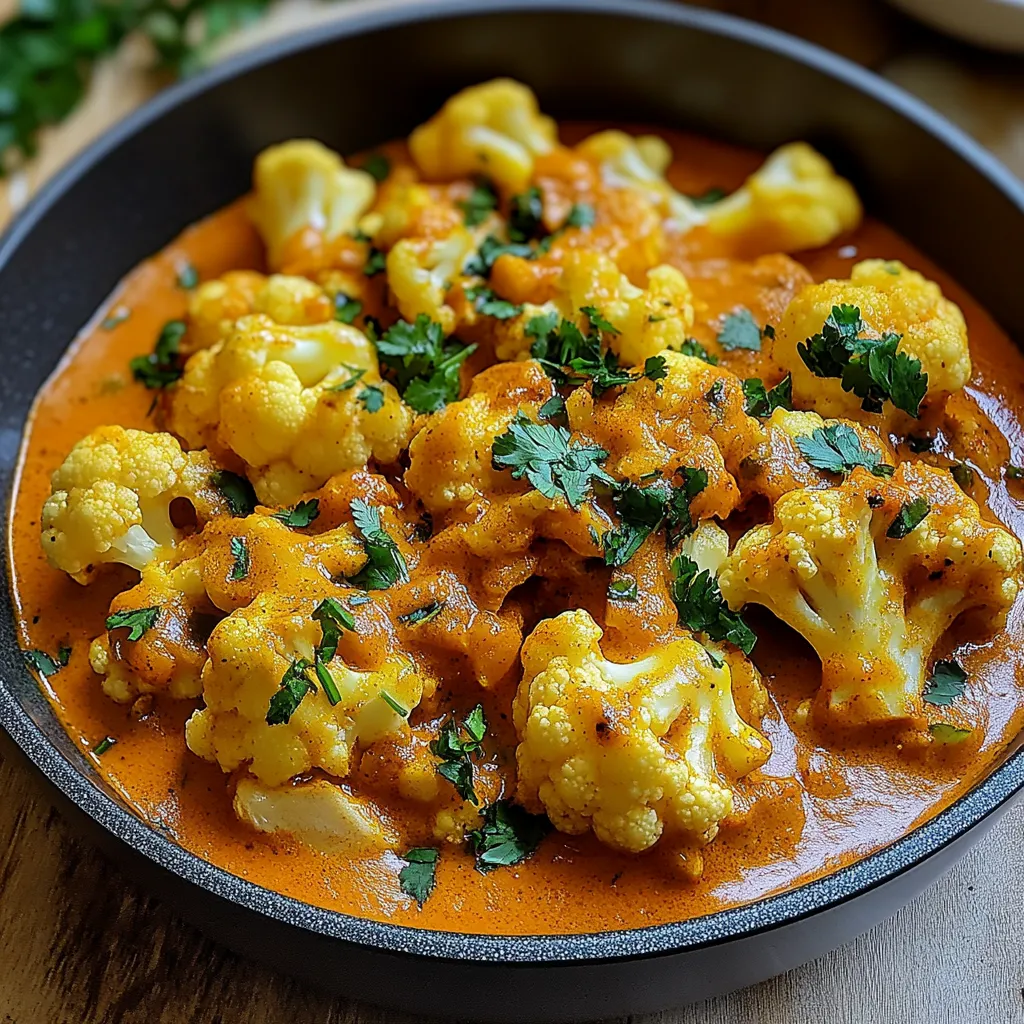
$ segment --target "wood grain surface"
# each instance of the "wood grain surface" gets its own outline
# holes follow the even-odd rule
[[[0,1024],[356,1024],[400,1024],[410,1018],[323,995],[269,969],[250,964],[205,938],[79,839],[52,806],[45,785],[22,761],[0,754]],[[875,1024],[1024,1024],[1024,806],[1018,806],[938,885],[853,944],[769,982],[706,1003],[642,1020],[644,1024]],[[1024,175],[1024,65],[945,43],[897,18],[876,0],[710,0],[703,5],[728,10],[802,34],[876,68],[944,110]],[[65,125],[46,133],[40,158],[0,191],[0,224],[67,158],[160,86],[146,71],[146,53],[131,47],[100,68],[86,104]],[[330,16],[329,7],[309,0],[284,0],[267,21],[231,48]],[[16,0],[0,0],[0,21],[13,10]]]

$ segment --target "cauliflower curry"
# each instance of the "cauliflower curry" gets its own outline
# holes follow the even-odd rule
[[[554,124],[525,86],[502,79],[462,91],[406,140],[347,162],[315,140],[282,142],[257,157],[252,195],[194,227],[126,279],[41,392],[27,432],[11,519],[14,590],[28,663],[105,782],[144,818],[199,855],[260,884],[328,908],[427,927],[505,933],[599,930],[679,920],[791,888],[893,841],[964,792],[991,768],[1024,724],[1020,645],[1023,359],[980,308],[903,240],[863,215],[855,190],[812,147],[796,141],[765,158],[691,136]]]

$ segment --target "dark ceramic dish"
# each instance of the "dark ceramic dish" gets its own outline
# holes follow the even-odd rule
[[[165,93],[89,149],[42,191],[0,245],[0,486],[8,490],[23,422],[37,390],[72,338],[124,273],[196,220],[247,190],[253,154],[277,139],[311,135],[346,153],[407,133],[457,88],[503,73],[533,85],[545,111],[558,117],[618,118],[694,129],[765,149],[798,137],[818,145],[855,182],[867,205],[951,272],[1009,331],[1019,330],[1019,262],[1009,258],[1024,231],[1024,187],[973,142],[898,89],[824,51],[754,25],[687,7],[625,0],[441,0],[378,2],[344,4],[334,24],[263,48]],[[9,604],[0,606],[0,724],[95,836],[203,929],[238,950],[353,996],[420,1012],[511,1021],[584,1019],[656,1010],[747,985],[823,954],[883,919],[942,874],[987,831],[1024,785],[1024,751],[1010,757],[967,796],[901,841],[841,872],[760,903],[677,924],[604,934],[508,938],[422,931],[360,920],[298,903],[223,872],[183,850],[135,816],[101,784],[62,729],[20,658]]]

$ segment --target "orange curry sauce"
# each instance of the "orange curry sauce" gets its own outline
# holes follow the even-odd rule
[[[656,852],[636,857],[614,853],[591,838],[550,834],[532,860],[482,876],[469,856],[455,851],[441,858],[436,891],[422,909],[399,891],[397,855],[355,862],[277,837],[260,836],[234,818],[227,776],[187,751],[182,730],[193,705],[159,697],[152,712],[141,720],[105,697],[88,663],[88,643],[100,633],[110,598],[133,583],[135,574],[115,567],[86,589],[48,565],[39,544],[39,518],[52,473],[76,441],[102,423],[156,429],[147,413],[152,395],[130,379],[128,359],[149,351],[164,321],[184,316],[188,294],[175,284],[179,267],[190,261],[205,281],[233,268],[263,268],[262,245],[237,203],[186,231],[166,249],[131,273],[72,347],[39,395],[28,425],[14,487],[10,531],[13,592],[24,647],[54,652],[65,641],[74,648],[69,665],[43,683],[63,724],[86,752],[108,734],[118,743],[100,757],[89,754],[98,772],[137,814],[198,855],[252,882],[316,905],[370,918],[437,929],[506,934],[563,933],[617,929],[675,921],[741,904],[826,874],[897,839],[947,805],[985,775],[1024,725],[1024,682],[1019,655],[1024,637],[1020,600],[1001,636],[983,643],[964,643],[954,628],[935,655],[955,651],[971,677],[966,695],[949,719],[972,724],[976,738],[939,757],[909,760],[891,743],[822,736],[797,723],[796,706],[818,687],[820,662],[801,638],[763,612],[749,618],[761,638],[753,654],[773,701],[762,727],[774,747],[770,761],[736,787],[736,810],[704,853],[705,875],[694,884]],[[1017,536],[1024,536],[1024,493],[1002,477],[1006,461],[1024,461],[1024,357],[971,297],[892,231],[869,218],[859,230],[826,249],[798,256],[815,279],[848,276],[854,261],[869,257],[898,258],[936,281],[965,311],[975,376],[963,393],[949,401],[962,428],[949,453],[975,469],[974,497]],[[716,317],[744,305],[759,323],[777,322],[782,310],[776,289],[701,250],[700,238],[684,240],[666,259],[684,269],[711,325],[697,323],[694,333],[705,344],[714,340]],[[698,138],[663,132],[683,159],[669,173],[673,184],[684,192],[736,187],[761,161],[758,155]],[[742,376],[762,375],[759,353],[732,352],[722,361]],[[131,316],[111,329],[101,321],[123,307]],[[502,712],[484,697],[490,722],[497,724]],[[508,777],[507,758],[484,767]],[[581,138],[583,126],[569,126],[563,137]]]

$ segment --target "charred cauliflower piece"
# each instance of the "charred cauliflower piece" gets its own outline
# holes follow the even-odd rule
[[[107,426],[98,428],[78,442],[51,478],[51,494],[44,505],[41,520],[43,548],[51,564],[81,583],[88,583],[101,563],[117,562],[141,570],[164,549],[172,549],[184,535],[171,519],[171,503],[180,498],[190,502],[201,524],[227,509],[224,499],[210,481],[215,467],[206,451],[183,452],[178,442],[169,434]]]
[[[498,79],[462,90],[451,98],[433,118],[413,131],[409,139],[409,146],[416,164],[428,179],[445,179],[478,174],[487,176],[508,192],[521,192],[528,186],[533,170],[534,157],[551,151],[557,141],[557,130],[554,121],[540,114],[536,97],[528,87],[508,79]]]
[[[710,232],[729,241],[739,253],[748,256],[779,252],[789,253],[823,246],[858,225],[862,218],[861,204],[851,184],[836,174],[830,163],[808,144],[800,142],[783,146],[770,155],[763,165],[736,192],[707,208],[707,225]]]
[[[229,452],[244,462],[259,499],[269,505],[289,504],[343,470],[364,466],[371,457],[384,464],[394,462],[408,441],[413,417],[391,384],[381,381],[375,352],[369,340],[355,328],[334,321],[306,326],[285,326],[259,314],[239,319],[229,339],[193,355],[171,398],[170,427],[192,447],[208,444],[218,452]]]
[[[253,180],[253,193],[248,209],[250,218],[260,233],[267,247],[269,264],[274,269],[285,263],[286,243],[302,231],[311,230],[327,242],[356,229],[360,218],[373,203],[376,189],[374,180],[367,172],[347,167],[341,157],[316,140],[293,140],[265,149],[256,159]]]
[[[921,692],[931,650],[956,617],[972,610],[983,610],[989,628],[999,629],[1019,590],[1021,579],[1021,544],[1003,528],[983,520],[978,506],[959,489],[946,471],[904,462],[889,480],[856,468],[842,485],[826,490],[795,490],[778,499],[771,524],[755,527],[740,539],[718,576],[722,594],[734,610],[749,602],[763,605],[806,638],[822,660],[822,681],[817,704],[832,723],[849,726],[920,718]]]
[[[771,348],[772,359],[792,373],[794,404],[812,408],[824,416],[844,417],[870,422],[883,429],[908,423],[908,416],[916,416],[920,405],[932,406],[964,386],[972,374],[966,326],[960,308],[943,296],[939,286],[896,261],[866,260],[854,266],[849,280],[830,280],[803,288],[791,302],[777,328]]]
[[[734,804],[729,782],[764,764],[771,750],[767,740],[739,716],[731,692],[730,668],[723,660],[717,668],[704,646],[682,635],[640,660],[620,665],[605,658],[599,645],[603,633],[586,611],[570,611],[541,623],[527,639],[522,650],[524,673],[515,701],[514,716],[519,739],[517,800],[533,813],[546,813],[558,830],[577,835],[592,830],[600,841],[617,849],[635,853],[648,849],[664,836],[680,843],[698,845],[712,840]]]

